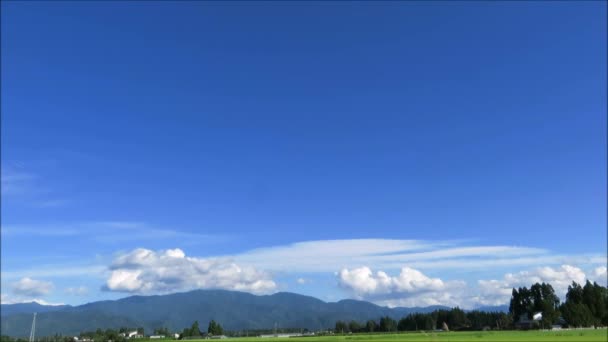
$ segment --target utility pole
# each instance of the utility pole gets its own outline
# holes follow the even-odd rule
[[[30,342],[34,342],[35,340],[35,333],[36,317],[37,313],[35,312],[34,311],[33,318],[30,334],[29,341]]]

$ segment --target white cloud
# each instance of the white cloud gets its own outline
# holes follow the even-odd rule
[[[592,271],[588,277],[581,268],[570,265],[563,265],[557,268],[547,266],[515,273],[507,273],[501,280],[478,280],[476,286],[468,286],[463,280],[445,280],[430,277],[418,270],[408,267],[403,267],[398,275],[392,276],[383,271],[374,272],[368,267],[341,270],[337,275],[340,286],[350,291],[355,298],[371,301],[379,305],[396,306],[423,306],[434,305],[457,306],[469,309],[480,306],[508,304],[510,299],[513,288],[524,287],[529,287],[535,283],[547,283],[551,284],[560,298],[564,299],[568,286],[575,282],[583,284],[590,278],[606,278],[606,266],[599,267]]]
[[[587,278],[583,270],[577,267],[569,265],[563,265],[559,268],[545,267],[540,267],[530,271],[523,271],[516,273],[506,273],[502,280],[478,280],[479,294],[475,299],[480,305],[496,305],[508,303],[512,292],[512,288],[525,287],[530,287],[532,284],[545,282],[551,284],[557,295],[563,299],[567,291],[568,286],[574,281],[580,284],[584,284]]]
[[[429,278],[419,271],[408,267],[402,268],[400,274],[395,277],[391,277],[386,273],[382,271],[378,271],[374,274],[370,268],[366,267],[361,267],[350,270],[346,269],[341,270],[338,274],[340,285],[353,291],[357,296],[374,295],[378,295],[396,293],[411,293],[427,291],[435,291],[443,289],[445,286],[444,282],[438,278]]]
[[[478,287],[479,291],[477,296],[474,297],[474,301],[481,305],[502,305],[508,302],[510,298],[512,292],[512,288],[504,281],[498,280],[478,280]],[[528,286],[532,284],[527,284],[523,286]]]
[[[522,264],[526,265],[533,264],[540,260],[549,263],[559,262],[545,250],[536,248],[512,246],[454,246],[456,242],[444,241],[437,241],[378,239],[352,239],[350,240],[325,240],[300,242],[282,246],[258,249],[231,256],[237,262],[268,270],[286,272],[333,272],[338,269],[359,267],[361,265],[372,265],[376,268],[387,269],[399,269],[405,264],[411,267],[419,268],[454,269],[454,263],[458,264],[458,268],[476,268],[481,263],[508,266]]]
[[[6,294],[2,294],[1,296],[0,294],[0,304],[11,304],[28,303],[35,302],[42,305],[57,306],[61,305],[65,305],[65,303],[53,302],[49,302],[45,300],[37,298],[28,298],[14,297],[10,297]]]
[[[375,300],[373,302],[381,306],[396,307],[425,307],[438,305],[450,307],[455,307],[457,306],[464,309],[472,309],[476,307],[476,305],[468,300],[466,283],[462,282],[452,282],[450,289],[445,291],[427,292],[405,296]]]
[[[350,240],[325,240],[300,242],[287,245],[256,249],[233,256],[237,261],[265,269],[281,271],[308,272],[316,272],[320,271],[331,272],[343,267],[350,265],[356,260],[376,255],[377,256],[388,253],[394,253],[429,248],[435,245],[423,241],[407,240],[372,239],[352,239]]]
[[[395,306],[417,306],[440,305],[458,305],[456,296],[453,295],[459,292],[467,285],[461,281],[444,281],[439,278],[432,278],[415,269],[408,267],[403,267],[397,276],[391,276],[383,271],[374,272],[367,266],[351,269],[342,269],[337,275],[340,286],[352,292],[356,298],[370,300],[382,305]]]
[[[562,255],[542,254],[533,256],[495,257],[488,256],[482,259],[478,257],[462,258],[449,258],[437,260],[423,261],[408,263],[413,267],[424,269],[461,270],[477,270],[496,269],[500,268],[507,269],[516,266],[535,267],[533,266],[571,264],[590,265],[605,264],[605,260],[601,261],[602,257],[598,256],[580,255]]]
[[[608,282],[608,269],[606,266],[602,266],[594,269],[591,277],[592,279],[591,280],[596,282],[601,285],[606,286]]]
[[[84,265],[62,264],[51,264],[47,265],[42,265],[36,268],[28,269],[1,271],[1,279],[11,279],[36,276],[43,277],[51,277],[55,278],[62,277],[74,277],[87,276],[101,277],[107,269],[107,266],[99,265]]]
[[[4,199],[9,199],[26,205],[40,208],[61,206],[67,204],[69,200],[52,198],[48,196],[53,196],[53,192],[43,185],[39,176],[24,170],[23,166],[18,163],[12,162],[7,162],[2,167],[0,171],[1,185],[1,194]]]
[[[69,287],[65,289],[65,293],[72,295],[81,296],[87,295],[88,293],[89,292],[87,287],[83,286],[78,286],[80,287]]]
[[[512,287],[528,286],[538,281],[550,282],[561,297],[572,280],[583,283],[586,278],[600,282],[606,279],[605,257],[598,255],[556,255],[542,249],[513,246],[465,246],[464,242],[376,239],[309,241],[267,248],[256,249],[230,256],[200,258],[188,256],[180,249],[157,251],[138,249],[116,256],[109,268],[107,260],[98,260],[93,264],[69,265],[44,265],[28,270],[2,270],[2,278],[16,280],[25,277],[45,278],[56,277],[95,276],[105,280],[105,289],[131,293],[164,293],[202,288],[218,288],[256,293],[271,293],[279,288],[269,274],[283,273],[300,285],[307,283],[312,275],[306,273],[333,273],[337,270],[342,270],[337,274],[340,285],[354,297],[371,301],[381,305],[395,306],[458,305],[464,308],[471,308],[480,305],[498,305],[508,303]],[[140,222],[109,222],[88,223],[83,226],[93,232],[106,228],[115,235],[143,234],[150,227]],[[67,226],[51,231],[57,236],[77,234],[77,226]],[[506,274],[493,280],[482,276],[471,278],[471,269],[477,274],[490,269],[495,274]],[[27,234],[36,232],[26,230],[19,232],[9,230],[8,234]],[[157,236],[175,236],[170,230]],[[512,273],[514,266],[528,271]],[[75,294],[79,292],[78,287],[65,292]],[[469,287],[462,279],[472,282]]]
[[[210,289],[215,288],[242,291],[260,294],[273,292],[277,286],[268,274],[249,266],[241,266],[228,259],[224,259],[187,257],[183,251],[179,249],[160,251],[154,251],[140,248],[126,254],[120,255],[116,258],[110,267],[111,272],[106,284],[107,290],[136,293],[163,293],[196,289]]]
[[[85,239],[97,243],[102,243],[115,244],[120,242],[137,241],[138,243],[144,240],[163,240],[172,239],[194,244],[197,243],[206,243],[219,242],[227,240],[226,236],[196,233],[189,232],[172,229],[160,228],[141,222],[119,221],[95,221],[91,222],[83,222],[56,224],[28,225],[2,225],[1,235],[6,238],[22,238],[23,236],[44,237],[62,237],[67,239],[71,238],[81,240]]]
[[[49,302],[45,300],[41,299],[33,299],[32,301],[42,305],[53,306],[67,305],[65,303],[61,302]]]
[[[11,300],[7,294],[0,294],[0,304],[12,304],[14,303],[12,299]]]
[[[312,282],[308,279],[299,277],[296,281],[298,284],[302,285]]]
[[[27,277],[25,277],[20,280],[12,284],[12,292],[17,295],[29,297],[34,297],[39,296],[46,295],[52,291],[54,287],[52,282],[37,280]]]

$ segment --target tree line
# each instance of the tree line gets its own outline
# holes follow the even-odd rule
[[[587,280],[584,287],[574,281],[568,288],[565,302],[561,303],[552,286],[546,283],[537,283],[528,288],[513,289],[509,308],[509,312],[515,320],[523,318],[530,319],[537,311],[542,313],[541,327],[547,328],[555,324],[565,325],[571,327],[608,326],[608,288]]]
[[[378,321],[372,320],[365,322],[349,321],[337,321],[333,330],[337,333],[358,333],[389,332],[445,329],[454,330],[498,330],[515,329],[522,321],[530,323],[526,328],[550,328],[554,325],[559,325],[565,327],[591,327],[608,326],[608,289],[594,282],[587,281],[584,286],[574,282],[568,288],[565,302],[561,303],[552,286],[547,283],[535,283],[530,288],[524,287],[513,289],[508,313],[500,312],[488,312],[476,310],[466,312],[457,307],[450,310],[436,310],[430,313],[414,313],[406,316],[397,321],[389,317],[382,317]],[[534,313],[541,313],[543,318],[538,321],[533,321]]]
[[[212,319],[209,323],[206,334],[200,330],[198,321],[193,322],[190,328],[184,328],[182,332],[178,338],[182,339],[201,337],[207,335],[219,336],[224,334],[224,331],[221,325],[213,320]]]
[[[78,335],[79,340],[85,339],[89,339],[95,342],[105,342],[109,341],[116,342],[125,342],[129,340],[125,335],[133,331],[137,331],[138,335],[144,336],[145,331],[143,327],[135,328],[122,327],[118,329],[98,329],[94,331],[88,331],[82,332]],[[198,321],[195,321],[190,328],[184,328],[179,337],[181,339],[196,338],[200,338],[207,335],[212,335],[216,336],[223,335],[224,331],[221,325],[213,320],[210,320],[206,333],[200,330]],[[40,337],[35,340],[42,342],[74,342],[74,336],[64,336],[60,334],[56,334],[53,336]],[[166,327],[154,329],[153,334],[163,336],[170,338],[174,337]],[[9,337],[11,336],[1,335],[0,342],[28,342],[28,339]]]
[[[511,326],[511,319],[509,314],[501,312],[485,312],[477,310],[466,312],[457,307],[450,310],[436,310],[430,313],[413,313],[406,316],[397,321],[388,316],[382,317],[377,321],[373,320],[369,320],[364,323],[353,321],[348,322],[340,321],[336,322],[334,330],[337,333],[362,333],[385,332],[416,331],[422,330],[429,331],[439,329],[464,330],[505,329]]]

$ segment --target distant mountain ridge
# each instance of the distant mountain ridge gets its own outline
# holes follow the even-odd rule
[[[0,315],[3,316],[14,314],[24,313],[31,314],[35,312],[39,313],[56,311],[64,309],[70,307],[69,305],[46,305],[40,304],[36,302],[31,302],[29,303],[5,304],[1,305]]]
[[[336,302],[325,302],[313,297],[284,292],[260,296],[242,292],[221,290],[197,290],[188,292],[164,295],[144,296],[132,296],[118,300],[94,302],[78,306],[46,306],[35,303],[2,304],[1,327],[2,334],[17,337],[29,336],[33,312],[37,312],[37,336],[48,336],[57,333],[65,335],[75,335],[83,331],[90,331],[99,328],[144,327],[146,333],[151,333],[155,328],[166,327],[171,331],[180,331],[196,320],[204,327],[212,318],[228,330],[262,329],[274,327],[275,321],[279,328],[304,328],[315,330],[333,327],[337,320],[355,320],[361,322],[386,316],[399,319],[413,312],[430,312],[448,307],[436,306],[421,308],[394,308],[382,307],[369,302],[354,300],[343,300]]]

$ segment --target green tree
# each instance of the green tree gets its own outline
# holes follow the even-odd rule
[[[469,325],[469,323],[466,315],[465,312],[458,307],[456,307],[449,311],[447,315],[447,325],[448,323],[450,329],[452,330],[456,330],[461,329]]]
[[[399,331],[409,331],[428,330],[432,330],[432,321],[431,314],[414,313],[407,316],[398,321],[397,327]]]
[[[342,321],[337,321],[335,324],[335,332],[338,333],[343,333],[348,332],[348,327],[346,323]]]
[[[588,327],[594,324],[594,320],[593,315],[589,309],[585,304],[581,303],[567,302],[562,306],[563,316],[569,326],[574,327]]]
[[[531,286],[530,292],[532,299],[532,307],[533,312],[542,312],[543,317],[541,322],[543,327],[549,327],[557,320],[560,315],[559,308],[560,303],[559,299],[555,293],[553,287],[549,284],[543,283],[541,284],[537,283]]]
[[[397,327],[398,331],[411,331],[416,330],[415,327],[415,321],[412,314],[402,318],[398,321]]]
[[[566,302],[561,306],[560,310],[569,326],[576,327],[588,326],[588,322],[590,318],[586,311],[584,307],[583,300],[583,290],[579,283],[573,282],[568,288],[566,296]]]
[[[377,330],[377,323],[373,320],[368,320],[366,323],[365,327],[365,331],[368,332],[373,332]]]
[[[161,328],[154,329],[154,334],[156,335],[169,336],[170,334],[167,328],[163,327]]]
[[[223,329],[220,324],[217,323],[213,320],[212,319],[209,323],[207,332],[212,335],[217,335],[215,336],[223,335]]]
[[[559,299],[550,284],[542,283],[534,283],[529,290],[525,287],[517,289],[513,289],[510,303],[509,310],[514,320],[518,320],[523,316],[529,318],[536,312],[541,312],[543,316],[542,325],[548,327],[557,320],[560,315],[559,308]]]
[[[198,321],[195,321],[192,325],[190,329],[189,336],[200,336],[202,335],[200,329],[199,330],[199,325]]]
[[[595,313],[599,320],[601,325],[608,326],[608,288],[600,285],[596,283],[593,283],[596,301],[596,311]]]
[[[379,326],[379,330],[384,332],[388,332],[397,331],[397,322],[393,319],[387,316],[380,318]]]
[[[591,284],[588,280],[584,287],[574,282],[568,287],[568,291],[566,295],[566,302],[560,308],[564,318],[569,325],[575,327],[585,327],[603,325],[608,325],[608,289],[595,283]]]
[[[106,329],[105,333],[104,334],[104,338],[107,342],[107,340],[117,341],[118,339],[118,332],[112,329]]]
[[[354,333],[359,332],[362,330],[361,324],[359,324],[359,322],[353,320],[351,321],[350,321],[348,325],[349,327],[349,331]]]
[[[598,326],[606,324],[606,318],[608,302],[608,293],[605,287],[603,287],[594,282],[593,285],[588,279],[584,287],[583,286],[582,299],[583,303],[588,307],[592,314],[594,319],[593,325]]]

